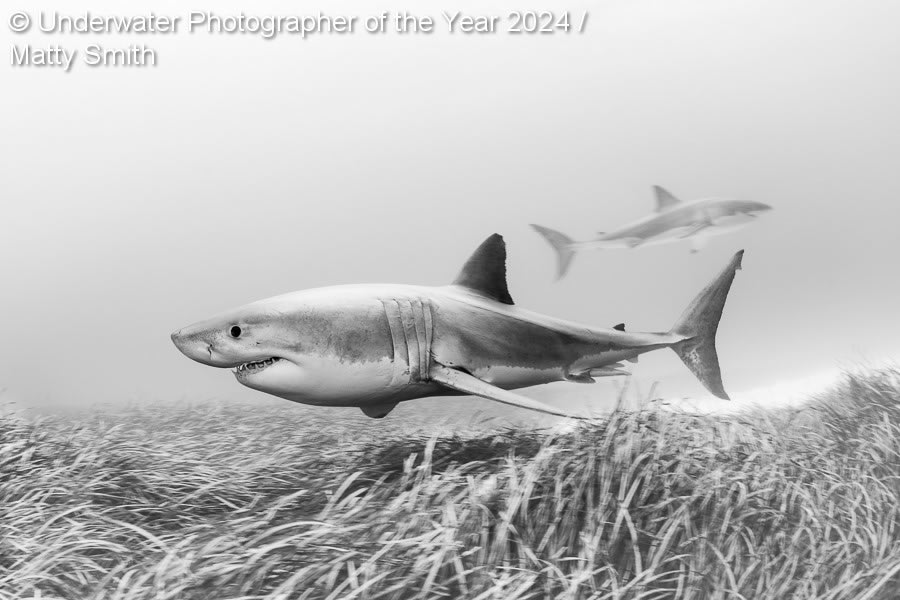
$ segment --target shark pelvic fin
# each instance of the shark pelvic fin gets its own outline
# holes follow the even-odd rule
[[[660,186],[656,185],[653,188],[655,194],[657,206],[656,209],[657,212],[663,212],[680,203],[680,200]]]
[[[505,243],[501,235],[495,233],[488,237],[474,252],[466,262],[453,284],[466,288],[478,294],[508,305],[514,304],[508,290],[506,278],[506,254]]]
[[[393,410],[397,406],[398,402],[392,402],[376,405],[362,406],[361,409],[365,415],[371,418],[379,419],[383,418]]]
[[[448,388],[467,394],[477,396],[502,403],[548,414],[578,419],[587,419],[588,417],[577,416],[543,403],[497,387],[463,371],[447,367],[438,363],[433,363],[429,373],[431,380]]]

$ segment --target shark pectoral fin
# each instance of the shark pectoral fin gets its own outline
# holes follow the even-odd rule
[[[495,386],[479,379],[473,375],[433,362],[430,371],[431,380],[451,389],[467,394],[477,396],[505,404],[549,414],[577,419],[587,419],[587,418],[568,413],[543,403],[514,393]]]
[[[370,418],[380,419],[384,417],[392,411],[397,405],[397,401],[392,403],[387,403],[376,405],[364,406],[360,407],[363,413]]]

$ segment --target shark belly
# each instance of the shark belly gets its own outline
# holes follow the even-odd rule
[[[268,390],[272,394],[294,402],[320,406],[360,406],[388,401],[394,397],[397,390],[391,383],[393,372],[393,361],[388,357],[375,361],[356,362],[343,360],[337,355],[306,358],[305,366],[315,373],[315,381],[307,382],[299,389],[287,382],[276,391]]]

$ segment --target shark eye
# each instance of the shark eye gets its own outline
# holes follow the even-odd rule
[[[239,338],[242,332],[241,328],[236,325],[231,327],[229,331],[230,335],[234,338]]]

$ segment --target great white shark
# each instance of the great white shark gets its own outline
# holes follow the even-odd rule
[[[740,268],[743,251],[736,253],[718,276],[698,294],[669,332],[631,333],[621,324],[611,328],[591,327],[531,312],[514,305],[506,282],[506,249],[502,237],[494,233],[475,250],[451,285],[435,287],[385,284],[345,285],[304,290],[255,302],[176,331],[170,336],[179,350],[193,360],[209,366],[232,369],[239,384],[292,401],[311,405],[360,407],[368,417],[383,418],[400,402],[424,397],[465,394],[554,415],[585,418],[510,391],[520,388],[559,381],[593,383],[595,377],[624,374],[623,363],[655,349],[672,348],[711,393],[726,400],[715,345],[715,336],[722,310],[736,271]]]
[[[565,234],[547,227],[535,224],[530,225],[547,240],[557,253],[557,280],[565,275],[577,251],[590,249],[631,248],[668,243],[689,239],[691,243],[691,252],[697,252],[703,247],[709,237],[724,234],[742,227],[753,221],[758,214],[770,210],[771,206],[759,202],[724,198],[706,198],[683,202],[660,186],[653,186],[657,206],[655,212],[611,232],[601,232],[593,240],[575,241]]]

